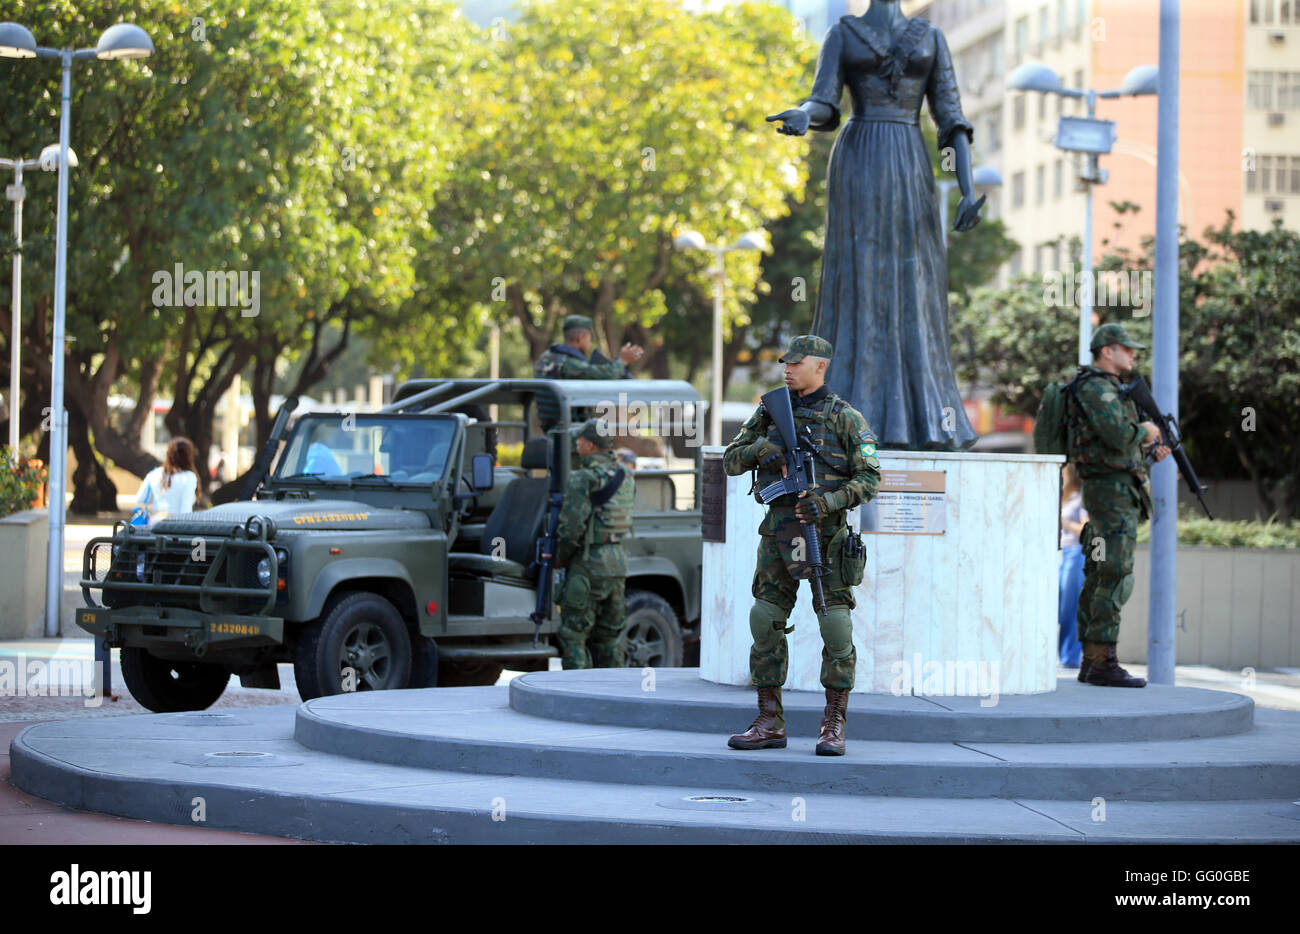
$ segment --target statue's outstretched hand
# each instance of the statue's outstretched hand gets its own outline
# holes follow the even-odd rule
[[[784,111],[778,114],[766,116],[766,122],[782,121],[782,125],[777,128],[779,132],[783,134],[801,136],[806,134],[810,125],[810,118],[807,112],[801,109],[796,108]]]
[[[958,206],[954,228],[957,231],[966,231],[971,229],[979,223],[980,219],[979,211],[986,200],[987,195],[981,195],[978,201],[972,202],[970,196],[963,196]]]

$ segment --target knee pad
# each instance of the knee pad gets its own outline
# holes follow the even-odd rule
[[[770,648],[783,639],[788,615],[781,607],[761,599],[756,599],[750,610],[749,622],[754,643],[758,646]]]
[[[851,612],[848,606],[828,606],[819,619],[824,646],[831,657],[837,659],[844,659],[853,653]]]

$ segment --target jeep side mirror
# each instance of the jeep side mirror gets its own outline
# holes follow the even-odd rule
[[[478,453],[472,457],[472,486],[476,492],[490,491],[494,485],[494,469],[495,465],[493,455],[486,453]]]

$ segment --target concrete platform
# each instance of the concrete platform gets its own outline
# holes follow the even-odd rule
[[[1055,692],[1033,695],[1011,695],[994,698],[873,694],[850,697],[849,708],[853,738],[913,742],[962,742],[1053,743],[1180,739],[1219,736],[1251,730],[1255,703],[1248,697],[1225,691],[1155,685],[1133,690],[1104,689],[1059,677]],[[700,732],[730,734],[746,727],[755,714],[755,690],[703,681],[693,669],[656,669],[651,691],[645,680],[610,670],[572,671],[561,681],[542,673],[521,675],[510,682],[510,706],[518,712],[558,720]],[[826,700],[823,693],[785,690],[782,700],[790,733],[816,735]]]
[[[12,782],[27,792],[75,808],[194,827],[195,800],[202,798],[207,827],[330,842],[525,843],[684,843],[855,842],[871,843],[1300,842],[1300,713],[1257,709],[1250,730],[1197,738],[1094,742],[925,742],[859,738],[851,705],[848,757],[814,757],[812,731],[796,729],[788,749],[742,752],[726,749],[725,734],[748,725],[748,710],[718,733],[554,719],[517,710],[547,693],[586,697],[603,678],[611,696],[626,697],[642,683],[640,671],[532,673],[518,690],[490,687],[357,694],[317,699],[301,706],[44,723],[25,729],[11,744]],[[1140,691],[1095,689],[1098,704],[1147,705]],[[1188,694],[1190,718],[1221,716],[1212,701],[1237,702]],[[691,673],[659,671],[657,686],[666,703],[687,703],[684,692],[671,699],[670,683]]]

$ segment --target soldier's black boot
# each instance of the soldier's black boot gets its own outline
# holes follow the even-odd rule
[[[786,748],[787,742],[780,687],[758,687],[758,715],[746,732],[730,736],[728,744],[731,748],[745,750],[771,748]]]
[[[820,728],[818,742],[816,746],[816,754],[841,756],[845,754],[845,740],[846,712],[849,690],[826,688],[825,693],[827,702]]]
[[[1129,674],[1118,662],[1114,643],[1093,643],[1102,649],[1101,658],[1091,666],[1088,677],[1088,684],[1140,688],[1146,686],[1146,679]]]

